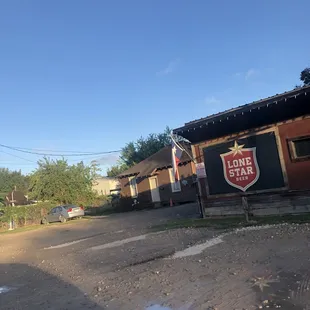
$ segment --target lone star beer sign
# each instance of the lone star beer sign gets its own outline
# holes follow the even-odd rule
[[[244,148],[244,145],[239,145],[235,140],[234,146],[228,149],[232,150],[231,151],[220,155],[222,160],[224,175],[226,182],[232,186],[245,192],[249,188],[256,183],[260,176],[260,172],[256,156],[256,147],[248,148]]]

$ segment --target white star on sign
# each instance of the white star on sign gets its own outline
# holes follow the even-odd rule
[[[230,148],[229,148],[232,152],[233,150],[233,155],[234,157],[237,153],[238,154],[242,155],[242,148],[244,147],[244,143],[243,145],[238,145],[237,141],[235,141],[234,144],[234,146]]]

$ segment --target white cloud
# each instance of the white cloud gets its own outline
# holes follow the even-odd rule
[[[180,60],[178,57],[177,59],[170,61],[166,67],[162,70],[158,72],[157,73],[158,76],[161,76],[170,74],[176,70],[180,62]]]
[[[221,103],[222,102],[213,96],[210,97],[206,97],[204,101],[207,105],[216,105]]]
[[[119,154],[115,153],[114,154],[110,154],[104,155],[100,158],[94,160],[92,161],[101,165],[112,165],[116,164],[119,159]]]
[[[245,74],[245,80],[248,80],[259,73],[259,71],[254,69],[249,69]]]
[[[242,78],[247,81],[251,79],[260,74],[260,71],[256,69],[252,68],[251,68],[245,72],[236,72],[234,75],[234,77],[238,78]]]

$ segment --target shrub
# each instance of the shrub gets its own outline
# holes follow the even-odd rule
[[[11,220],[14,220],[15,224],[15,227],[20,227],[28,225],[39,224],[41,223],[42,216],[46,215],[55,205],[47,202],[40,203],[33,205],[17,206],[11,207],[13,206],[8,206],[0,208],[5,212],[0,218],[0,227],[6,228]]]

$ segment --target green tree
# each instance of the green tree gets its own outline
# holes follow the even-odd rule
[[[128,168],[139,162],[136,146],[134,142],[129,142],[122,148],[120,157],[119,166],[127,167]]]
[[[121,163],[117,163],[117,164],[110,167],[107,171],[107,176],[110,177],[116,177],[123,172],[128,169],[128,165],[127,167],[126,165]]]
[[[82,162],[75,165],[69,165],[67,161],[63,159],[61,160],[52,160],[45,158],[39,161],[37,170],[30,176],[30,196],[36,199],[45,201],[49,200],[58,203],[89,203],[94,197],[94,193],[92,189],[92,185],[95,178],[97,177],[98,167],[94,165],[86,166]]]
[[[118,175],[127,169],[131,167],[152,155],[164,147],[171,144],[170,133],[170,128],[166,127],[165,132],[158,134],[149,134],[146,138],[140,137],[137,141],[133,142],[129,142],[126,146],[121,149],[120,159],[117,164],[108,169],[107,174],[109,176],[114,177]]]
[[[10,171],[9,169],[5,168],[0,168],[0,192],[4,194],[6,194],[14,189],[15,185],[18,190],[19,190],[24,192],[25,194],[28,190],[29,182],[29,177],[22,174],[21,171]]]
[[[300,80],[304,83],[304,86],[309,85],[310,85],[310,68],[306,68],[301,72],[300,76]]]

